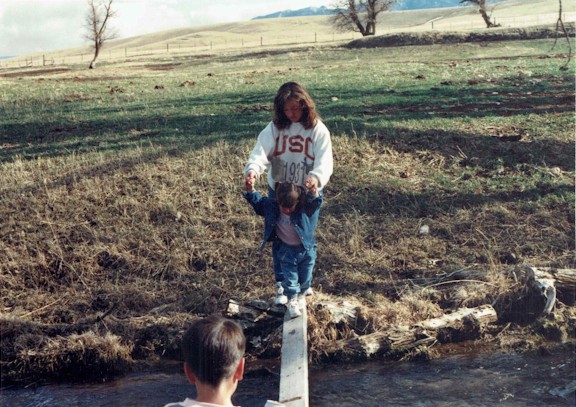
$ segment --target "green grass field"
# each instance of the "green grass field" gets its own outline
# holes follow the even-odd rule
[[[112,352],[90,355],[104,364],[176,356],[176,335],[187,322],[199,315],[222,311],[228,299],[269,299],[272,292],[271,255],[257,256],[262,224],[241,198],[241,169],[259,132],[271,118],[271,104],[278,86],[293,79],[306,84],[334,138],[335,172],[328,186],[318,232],[319,254],[313,286],[319,293],[357,301],[374,315],[371,328],[416,322],[452,308],[490,303],[505,294],[522,289],[504,272],[520,264],[574,269],[574,65],[563,71],[568,46],[560,40],[526,41],[352,50],[338,47],[299,47],[294,49],[173,57],[105,64],[94,70],[65,67],[0,71],[0,257],[2,322],[8,333],[3,337],[2,380],[25,381],[73,368],[62,354],[75,351],[87,372],[93,361],[83,357],[70,332],[88,335],[84,322],[110,311],[107,322],[88,324],[96,348],[105,342]],[[465,269],[478,270],[484,282],[427,288],[417,282]],[[558,306],[565,331],[574,305]],[[423,237],[417,233],[421,225],[429,225],[430,234]],[[322,353],[322,338],[311,338],[318,353]],[[52,338],[50,343],[35,340],[42,335]]]

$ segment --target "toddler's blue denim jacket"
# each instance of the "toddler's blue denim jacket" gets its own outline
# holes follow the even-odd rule
[[[315,231],[318,223],[319,211],[323,201],[322,193],[316,197],[307,194],[305,203],[303,208],[299,207],[290,216],[292,223],[296,230],[300,238],[305,249],[309,250],[313,248],[315,244]],[[263,250],[267,242],[272,241],[276,238],[275,228],[276,223],[280,216],[280,209],[276,200],[266,197],[262,197],[259,192],[255,191],[251,193],[244,192],[243,196],[250,204],[254,209],[257,214],[265,218],[265,224],[264,239],[259,250]]]

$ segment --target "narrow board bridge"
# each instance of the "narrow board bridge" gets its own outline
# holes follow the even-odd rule
[[[291,320],[287,311],[284,317],[282,340],[279,403],[287,407],[309,407],[308,370],[307,337],[307,311],[305,305],[302,311],[302,316],[292,319]]]

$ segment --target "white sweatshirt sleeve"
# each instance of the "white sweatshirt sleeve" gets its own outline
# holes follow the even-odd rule
[[[314,155],[315,156],[313,168],[309,173],[309,175],[313,175],[318,179],[319,183],[318,187],[321,189],[327,184],[333,172],[333,156],[331,139],[329,130],[327,128],[323,123],[319,121],[316,126],[313,133]]]
[[[243,171],[243,175],[246,176],[249,171],[254,171],[257,175],[259,177],[270,168],[271,164],[270,159],[273,153],[275,144],[274,131],[275,127],[272,121],[261,132],[258,137],[255,145],[248,159]]]

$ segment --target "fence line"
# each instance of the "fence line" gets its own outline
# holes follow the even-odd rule
[[[293,46],[322,43],[335,43],[354,40],[361,37],[360,34],[351,32],[343,34],[334,32],[330,34],[320,34],[316,33],[305,36],[269,37],[261,37],[240,38],[233,40],[207,38],[167,42],[162,45],[145,46],[129,48],[115,48],[108,50],[104,47],[99,57],[99,62],[110,62],[142,58],[152,55],[166,54],[175,55],[180,54],[191,55],[218,50],[265,49],[282,45]],[[12,68],[83,64],[91,60],[92,53],[83,53],[59,56],[55,53],[50,53],[48,59],[45,55],[22,58],[15,58],[0,60],[0,68]],[[439,18],[418,26],[397,27],[388,29],[384,28],[379,34],[406,31],[424,31],[428,30],[445,31],[485,28],[485,24],[479,15],[464,21]],[[532,16],[493,18],[493,21],[503,27],[523,27],[535,25],[554,24],[558,18],[558,13]],[[576,13],[563,13],[563,19],[565,23],[576,22]]]
[[[152,55],[171,54],[199,54],[216,50],[264,49],[281,45],[293,46],[322,43],[335,43],[353,40],[359,38],[361,34],[351,33],[314,34],[306,36],[278,37],[239,38],[234,40],[216,39],[195,39],[191,41],[178,41],[167,42],[162,45],[158,44],[137,47],[113,48],[107,50],[105,45],[98,58],[98,62],[140,58]],[[37,67],[51,65],[69,65],[85,63],[91,60],[93,54],[89,52],[75,54],[70,54],[59,56],[54,53],[48,54],[50,59],[47,59],[46,55],[32,56],[21,59],[16,58],[0,60],[0,68]]]
[[[535,26],[550,24],[555,24],[558,19],[558,13],[553,14],[547,14],[528,16],[492,17],[492,22],[506,28]],[[463,21],[450,21],[450,19],[441,19],[431,22],[429,28],[436,30],[470,29],[485,28],[484,21],[479,17]],[[576,13],[572,13],[564,12],[562,18],[565,23],[576,21]]]

